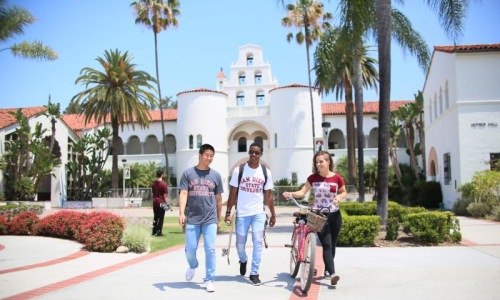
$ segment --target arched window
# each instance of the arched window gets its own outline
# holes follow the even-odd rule
[[[241,92],[237,94],[237,106],[244,106],[245,104],[245,97],[243,92]]]
[[[167,153],[175,153],[176,151],[176,140],[174,136],[170,134],[168,134],[167,136],[166,134]],[[162,150],[161,152],[163,153],[163,146],[161,146]]]
[[[277,148],[278,142],[278,136],[276,132],[274,136],[274,143],[275,141],[274,145],[276,149]]]
[[[263,142],[263,138],[259,136],[255,138],[254,141],[254,142],[258,143],[263,146],[264,145]]]
[[[193,139],[193,135],[189,135],[189,149],[193,149],[193,141],[194,143]]]
[[[263,91],[259,91],[261,92],[258,92],[257,97],[257,105],[265,105],[265,93]]]
[[[240,137],[238,140],[238,152],[246,152],[247,150],[247,139],[244,137]]]
[[[437,96],[435,93],[434,98],[434,109],[433,107],[434,113],[434,118],[436,119],[438,117],[437,112]]]
[[[448,81],[446,81],[445,86],[445,108],[448,109],[449,107],[449,92]]]
[[[142,146],[140,141],[138,137],[136,136],[132,136],[129,140],[127,145],[127,149],[126,153],[129,154],[142,154]]]
[[[258,72],[255,75],[255,84],[261,84],[262,82],[262,73]]]
[[[439,97],[439,114],[441,115],[443,112],[443,94],[442,89],[440,86]]]
[[[254,59],[252,54],[248,54],[247,57],[247,66],[253,66]]]
[[[202,137],[199,133],[197,136],[197,148],[200,148],[202,145]]]
[[[246,83],[246,75],[244,73],[240,73],[242,74],[239,74],[239,85],[245,85]]]
[[[160,145],[156,136],[155,135],[151,135],[147,137],[145,142],[144,145],[144,149],[143,153],[146,154],[155,154],[160,153]]]

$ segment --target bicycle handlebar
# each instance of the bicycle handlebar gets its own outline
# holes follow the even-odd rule
[[[296,199],[295,199],[292,197],[288,198],[293,201],[296,205],[297,206],[300,208],[308,208],[308,206],[302,205],[297,202]]]

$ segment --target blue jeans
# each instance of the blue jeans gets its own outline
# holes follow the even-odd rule
[[[217,229],[217,224],[213,223],[209,224],[196,225],[186,224],[185,229],[186,244],[185,245],[185,252],[188,264],[191,269],[196,269],[199,265],[196,254],[200,237],[202,233],[204,238],[205,262],[205,266],[206,276],[204,281],[214,281],[216,266],[216,252],[215,245]]]
[[[266,218],[266,213],[258,214],[257,215],[241,217],[237,217],[236,224],[236,246],[240,262],[247,262],[248,258],[245,249],[248,233],[250,226],[252,227],[252,245],[253,243],[252,261],[250,275],[257,275],[259,271],[260,262],[261,262],[263,239],[263,235]]]

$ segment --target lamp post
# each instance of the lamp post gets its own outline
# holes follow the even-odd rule
[[[123,175],[122,173],[123,181],[123,186],[122,184],[123,190],[123,199],[125,202],[125,182],[127,170],[127,163],[126,165],[127,160],[126,159],[122,159],[123,167]]]
[[[322,122],[322,126],[324,134],[325,141],[324,145],[325,149],[325,151],[328,151],[328,133],[329,129],[331,126],[330,122]]]

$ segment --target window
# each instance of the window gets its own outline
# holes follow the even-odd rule
[[[435,93],[434,98],[434,109],[433,107],[434,115],[435,120],[438,117],[437,112],[437,96]]]
[[[238,139],[238,152],[246,152],[247,150],[247,139],[244,137],[242,137]]]
[[[278,141],[278,137],[276,132],[274,138],[275,143],[274,144],[275,148],[277,148]]]
[[[189,149],[193,149],[193,135],[189,135]]]
[[[443,158],[444,172],[444,181],[445,185],[449,185],[451,180],[451,160],[450,153],[446,153]]]
[[[263,142],[263,138],[259,136],[255,138],[254,141],[254,142],[258,143],[263,146],[264,145]]]
[[[442,88],[440,88],[439,99],[439,113],[442,114],[443,112],[443,95]]]
[[[261,73],[257,73],[256,75],[255,73],[255,84],[261,84],[262,82],[262,75]]]
[[[240,74],[239,77],[239,85],[245,85],[246,79],[246,78],[245,74]]]
[[[253,54],[252,56],[251,54],[247,56],[247,66],[253,66],[253,61],[254,63],[253,58]]]
[[[244,106],[245,102],[245,99],[244,94],[245,93],[241,92],[239,94],[238,92],[237,99],[237,106]]]
[[[197,136],[197,148],[199,149],[202,145],[202,137],[199,133]]]
[[[429,122],[431,123],[433,121],[432,114],[432,105],[433,104],[429,103],[428,112],[429,110]]]
[[[257,105],[265,105],[265,93],[261,91],[257,95]]]
[[[490,153],[490,169],[493,170],[500,171],[500,153]]]

